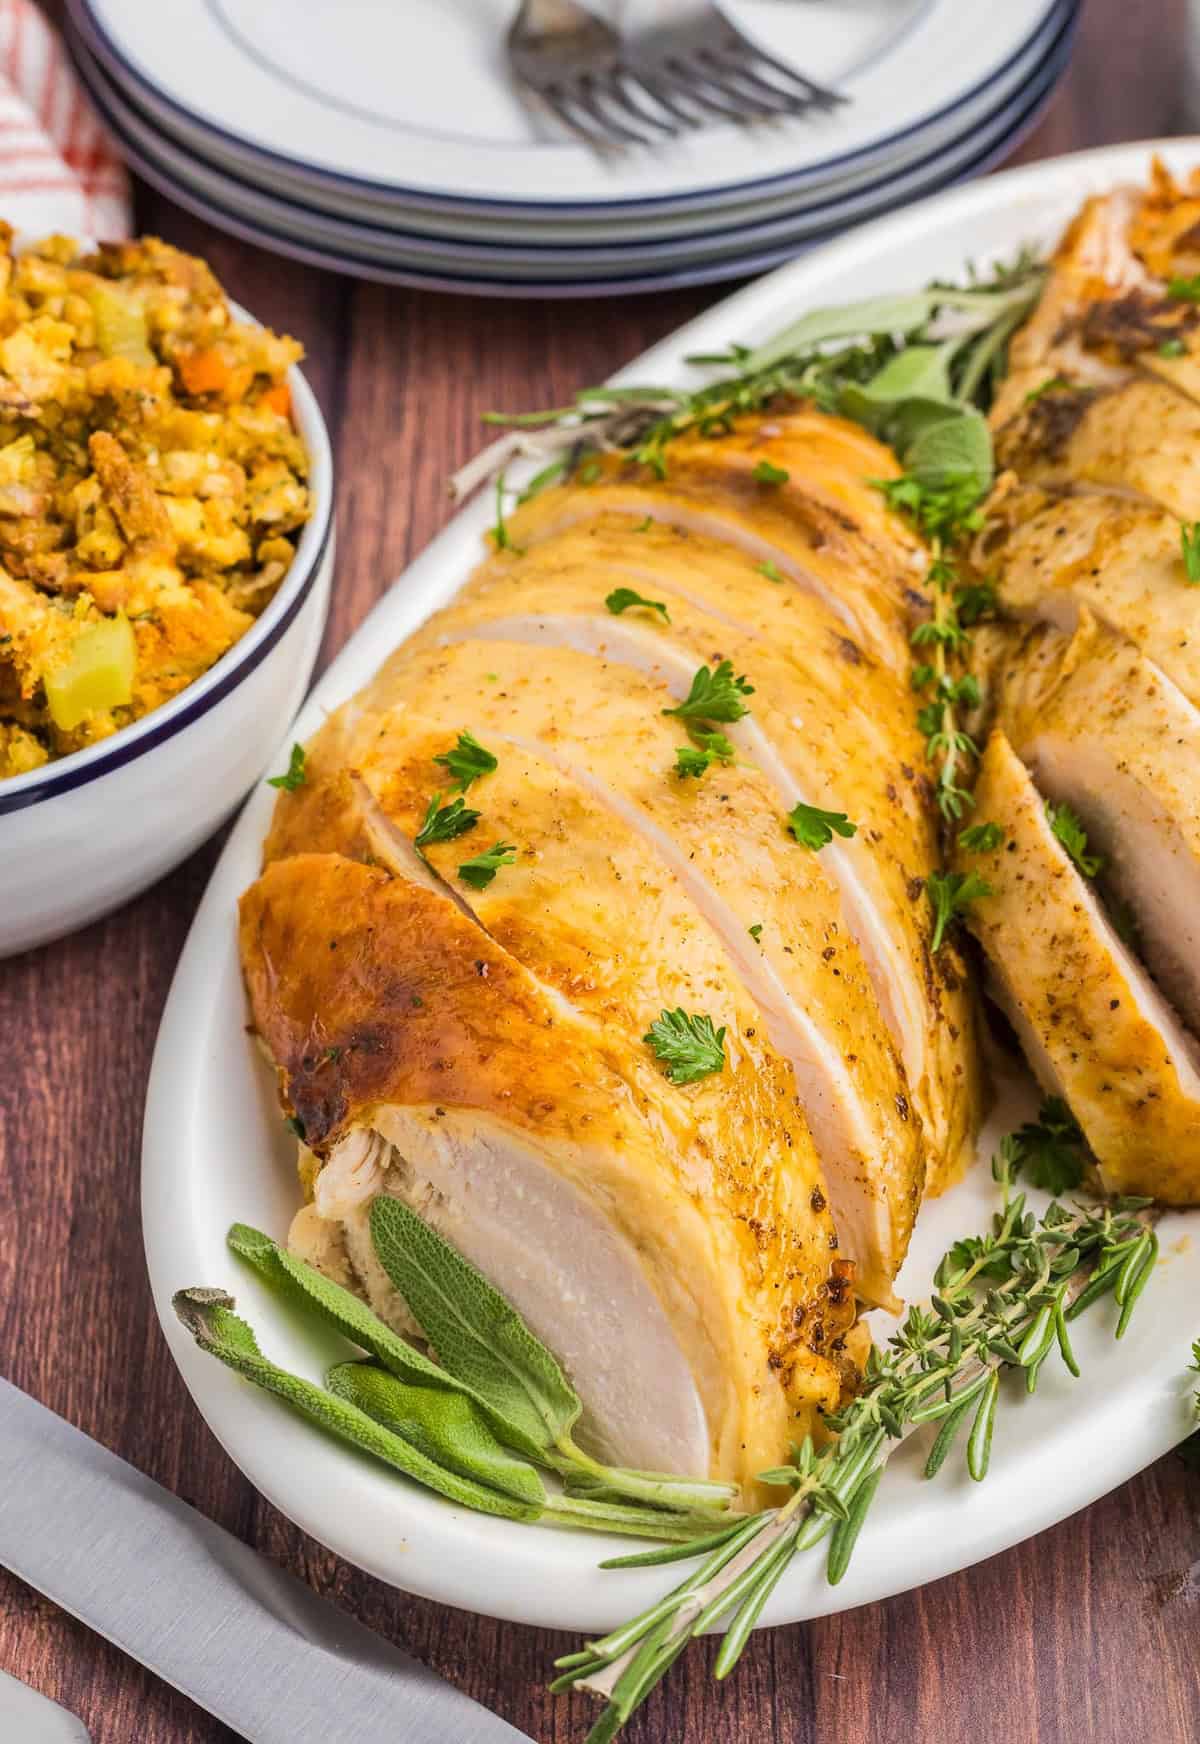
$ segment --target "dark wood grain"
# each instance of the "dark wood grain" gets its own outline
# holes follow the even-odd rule
[[[137,902],[78,936],[0,966],[0,1371],[546,1744],[566,1744],[586,1730],[586,1704],[544,1696],[545,1671],[561,1640],[407,1598],[337,1561],[260,1500],[220,1450],[186,1396],[153,1318],[143,1265],[138,1210],[138,1155],[143,1098],[155,1032],[176,959],[220,843],[212,843]],[[709,1683],[704,1649],[681,1665],[628,1731],[631,1744],[899,1744],[1033,1744],[1193,1744],[1200,1735],[1200,1602],[1181,1573],[1200,1556],[1200,1485],[1171,1457],[1071,1521],[967,1573],[847,1615],[755,1636],[739,1676],[722,1690]],[[302,339],[337,450],[340,559],[326,657],[448,516],[445,475],[479,445],[478,415],[487,407],[556,402],[676,327],[719,293],[699,291],[616,302],[489,304],[367,286],[292,267],[219,235],[143,189],[138,224],[208,256],[238,299]],[[1089,0],[1071,74],[1020,158],[1169,132],[1177,110],[1183,19],[1181,0]],[[18,1583],[0,1573],[0,1663],[81,1714],[98,1744],[213,1744],[232,1735]]]

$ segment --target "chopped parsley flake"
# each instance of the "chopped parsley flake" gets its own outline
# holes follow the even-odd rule
[[[443,794],[439,793],[430,801],[422,826],[415,839],[414,845],[420,852],[433,843],[451,840],[475,827],[481,814],[466,807],[462,797],[455,798],[447,805],[442,805]]]
[[[1173,300],[1195,303],[1200,301],[1200,275],[1172,277],[1167,283],[1167,296]]]
[[[499,868],[514,863],[517,857],[517,850],[514,844],[499,842],[491,848],[459,866],[458,871],[460,878],[472,888],[483,889],[493,881]]]
[[[664,622],[670,622],[668,609],[664,603],[651,600],[642,596],[632,589],[625,587],[619,587],[606,596],[605,604],[610,614],[619,615],[630,608],[641,608],[661,614]]]
[[[774,583],[782,583],[785,578],[773,560],[768,559],[756,565],[756,571]]]
[[[695,747],[680,747],[676,754],[676,773],[682,777],[702,777],[715,760],[728,765],[735,760],[735,749],[726,736],[720,732],[693,731],[691,735]]]
[[[1103,865],[1103,856],[1087,853],[1087,835],[1080,819],[1067,804],[1055,806],[1047,803],[1046,814],[1052,832],[1078,870],[1089,879],[1097,876]]]
[[[1188,586],[1200,585],[1200,521],[1181,524],[1181,552]]]
[[[829,811],[799,802],[787,816],[787,825],[799,845],[817,851],[832,841],[834,834],[847,839],[857,834],[857,827],[844,813]]]
[[[294,743],[291,749],[288,769],[284,774],[267,779],[267,784],[277,789],[293,792],[306,784],[306,751],[300,743]]]
[[[454,780],[458,793],[466,792],[473,782],[485,775],[494,772],[498,766],[498,759],[480,744],[468,730],[459,733],[456,745],[451,751],[436,756],[434,761],[445,768]]]
[[[779,467],[764,459],[758,462],[753,470],[753,477],[757,483],[774,486],[786,483],[790,477],[788,470]]]
[[[664,1064],[666,1075],[672,1083],[683,1085],[721,1071],[726,1063],[724,1049],[725,1026],[716,1029],[708,1015],[685,1013],[681,1007],[673,1011],[664,1009],[643,1039]]]
[[[964,914],[973,901],[992,894],[992,887],[976,873],[948,873],[935,871],[926,878],[926,893],[933,909],[935,925],[930,949],[935,953],[941,948],[951,922]]]
[[[754,687],[747,682],[745,676],[734,677],[731,661],[723,659],[714,670],[702,665],[694,675],[688,697],[679,706],[662,710],[665,715],[676,716],[686,721],[710,721],[733,723],[750,712],[741,697],[754,693]]]
[[[1023,1124],[1013,1136],[1016,1166],[1028,1182],[1055,1195],[1077,1188],[1082,1181],[1088,1149],[1083,1133],[1064,1101],[1056,1096],[1043,1100],[1036,1121]]]
[[[984,853],[991,852],[1001,846],[1005,839],[1003,829],[995,822],[985,822],[972,825],[960,832],[958,839],[959,845],[964,851],[972,853]]]
[[[749,934],[756,943],[760,942],[763,929],[763,923],[756,923],[748,928]]]

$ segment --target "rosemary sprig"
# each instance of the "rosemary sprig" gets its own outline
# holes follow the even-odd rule
[[[792,1487],[788,1501],[692,1543],[621,1559],[605,1566],[638,1566],[704,1558],[689,1576],[630,1623],[557,1662],[555,1690],[580,1685],[605,1698],[606,1708],[589,1735],[588,1744],[607,1744],[690,1640],[724,1617],[731,1621],[714,1670],[719,1679],[731,1672],[768,1597],[795,1555],[827,1539],[827,1578],[842,1579],[888,1457],[901,1441],[927,1424],[940,1424],[924,1470],[935,1477],[967,1424],[966,1464],[976,1482],[987,1476],[1003,1369],[1020,1369],[1032,1393],[1044,1364],[1056,1349],[1070,1373],[1079,1374],[1067,1324],[1102,1298],[1112,1295],[1119,1310],[1115,1336],[1122,1336],[1157,1259],[1158,1240],[1142,1214],[1148,1201],[1128,1199],[1097,1207],[1053,1201],[1039,1220],[1015,1185],[1020,1158],[1010,1139],[992,1162],[1003,1199],[988,1233],[955,1243],[938,1266],[929,1307],[913,1306],[885,1348],[871,1351],[861,1392],[830,1422],[838,1440],[820,1452],[806,1439],[789,1466],[762,1475]]]

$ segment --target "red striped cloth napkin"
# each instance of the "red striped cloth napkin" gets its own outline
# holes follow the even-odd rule
[[[18,230],[37,237],[56,232],[103,241],[128,236],[131,226],[130,186],[120,158],[91,108],[60,40],[32,0],[0,0],[0,216]]]

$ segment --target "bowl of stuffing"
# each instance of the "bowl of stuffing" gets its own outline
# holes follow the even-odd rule
[[[306,690],[326,618],[333,554],[331,456],[322,414],[298,369],[299,344],[252,322],[233,306],[205,263],[152,238],[91,248],[60,237],[16,250],[9,228],[0,225],[0,957],[75,929],[131,897],[180,861],[218,826],[265,770]]]

